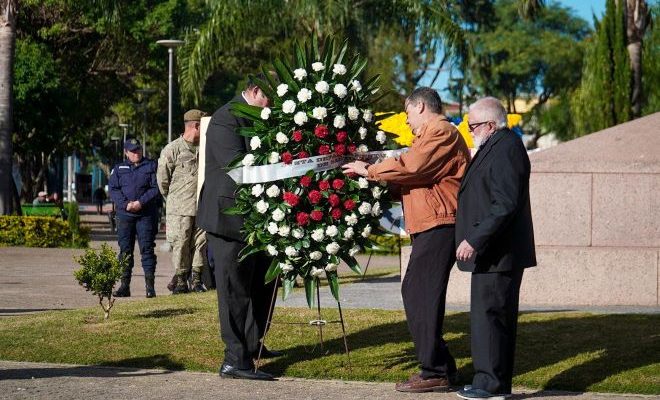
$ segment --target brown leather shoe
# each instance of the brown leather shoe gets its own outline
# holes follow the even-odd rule
[[[431,392],[442,392],[447,391],[451,388],[447,377],[442,377],[428,378],[426,379],[422,378],[420,374],[413,374],[407,381],[398,383],[394,386],[396,390],[402,392],[418,393]]]

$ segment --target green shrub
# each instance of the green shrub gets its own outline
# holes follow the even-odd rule
[[[104,311],[104,318],[108,320],[110,311],[113,305],[115,300],[112,296],[112,291],[114,286],[120,277],[126,262],[124,258],[118,259],[117,254],[106,244],[102,244],[100,251],[92,249],[86,250],[85,254],[79,257],[73,259],[83,267],[81,269],[74,271],[74,276],[80,285],[99,298],[99,303]],[[103,298],[107,299],[107,305],[103,303]]]
[[[85,228],[79,228],[78,233],[74,235],[68,223],[60,219],[52,217],[12,216],[0,216],[0,245],[13,246],[40,247],[76,247],[78,248],[87,247],[89,240],[89,229]]]

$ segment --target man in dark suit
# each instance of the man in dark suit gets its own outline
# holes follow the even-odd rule
[[[221,377],[266,380],[273,380],[272,375],[254,369],[253,359],[257,357],[261,338],[266,330],[266,322],[273,286],[264,286],[264,277],[269,263],[262,254],[256,254],[239,263],[238,254],[244,245],[241,229],[243,225],[243,217],[223,214],[221,210],[234,205],[237,186],[224,170],[229,163],[241,154],[245,154],[249,148],[249,139],[239,135],[236,130],[251,123],[230,113],[231,104],[237,102],[262,107],[268,106],[269,100],[256,84],[248,83],[247,88],[239,95],[217,110],[213,115],[206,133],[205,168],[205,180],[201,190],[197,214],[198,226],[207,232],[207,241],[214,258],[221,338],[225,344],[225,356],[220,371]],[[261,357],[276,356],[280,353],[264,350]]]
[[[479,149],[470,164],[459,189],[456,225],[456,234],[458,269],[472,273],[470,314],[471,322],[471,349],[475,374],[472,383],[457,393],[459,397],[470,399],[483,399],[501,397],[510,394],[514,359],[520,287],[524,269],[536,265],[536,261],[529,193],[530,162],[523,144],[519,137],[507,128],[507,112],[498,100],[488,96],[471,105],[468,117],[470,130]]]

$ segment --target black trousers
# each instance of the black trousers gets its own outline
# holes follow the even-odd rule
[[[225,352],[224,363],[243,369],[254,368],[253,359],[257,357],[260,341],[266,331],[266,325],[275,281],[264,285],[264,277],[271,261],[262,253],[255,254],[238,264],[238,254],[245,243],[212,234],[207,232],[207,242],[214,257],[216,288],[218,300],[220,335],[225,345]]]
[[[511,393],[511,385],[513,372],[519,302],[520,287],[524,269],[519,269],[515,271],[487,273],[473,273],[471,283],[471,304],[470,308],[471,330],[471,347],[472,357],[475,373],[472,384],[474,388],[482,389],[494,394],[506,394]]]
[[[412,249],[409,263],[402,285],[402,295],[408,326],[413,339],[417,358],[421,365],[421,374],[423,378],[446,376],[456,372],[456,364],[443,338],[443,327],[447,287],[451,269],[455,261],[455,230],[453,225],[443,225],[412,235]]]

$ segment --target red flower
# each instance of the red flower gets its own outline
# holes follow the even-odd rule
[[[343,155],[346,154],[346,146],[343,144],[336,144],[334,147],[335,154],[339,155]]]
[[[322,196],[320,192],[316,190],[313,190],[309,192],[308,197],[310,201],[312,204],[316,204],[321,200]]]
[[[301,186],[305,187],[309,187],[312,181],[311,177],[309,176],[304,176],[302,177],[301,177],[299,182]]]
[[[292,137],[295,142],[298,142],[302,141],[303,137],[302,131],[298,130],[297,130],[293,132]]]
[[[293,162],[293,157],[291,153],[287,152],[285,152],[281,154],[281,158],[284,163],[287,164],[291,164],[292,160]]]
[[[332,187],[336,190],[341,190],[344,185],[344,181],[341,179],[334,179],[332,183]]]
[[[335,207],[339,205],[341,201],[339,196],[336,194],[331,194],[328,199],[329,204],[333,207]]]
[[[326,125],[324,125],[320,124],[315,127],[314,134],[319,138],[325,138],[329,133],[329,131]]]
[[[349,173],[345,173],[345,175],[349,178],[354,179],[359,176],[359,175],[353,172]]]
[[[299,200],[298,196],[291,192],[284,192],[283,197],[284,201],[290,205],[290,206],[294,207],[298,204]]]
[[[351,154],[355,152],[357,150],[357,146],[354,144],[349,144],[347,148],[349,153]]]
[[[328,145],[320,145],[318,149],[318,154],[321,155],[326,155],[330,153],[330,146]]]
[[[309,154],[308,153],[304,151],[300,151],[297,155],[298,160],[299,159],[308,158],[309,156]]]
[[[319,210],[315,210],[310,213],[310,215],[311,219],[315,221],[321,221],[323,217],[323,212]]]
[[[319,188],[320,190],[324,191],[329,189],[330,188],[330,184],[329,182],[325,180],[322,180],[318,182]]]
[[[349,211],[353,210],[355,208],[356,204],[352,199],[347,199],[349,200],[345,200],[343,205],[346,210]]]
[[[307,225],[309,222],[309,216],[307,213],[303,212],[298,212],[296,216],[296,218],[298,225],[303,226]]]
[[[341,218],[342,214],[342,213],[341,209],[337,208],[333,208],[331,212],[331,215],[333,219],[338,220]]]
[[[336,137],[338,142],[341,143],[345,142],[348,137],[348,135],[346,131],[338,131]]]

